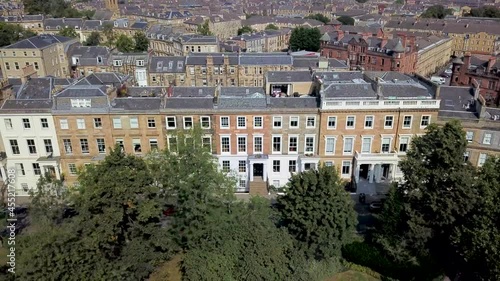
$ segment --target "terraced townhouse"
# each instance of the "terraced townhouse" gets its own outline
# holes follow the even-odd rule
[[[162,87],[124,87],[131,77],[112,73],[94,73],[81,79],[33,78],[21,85],[17,95],[2,104],[0,111],[0,130],[7,154],[7,164],[16,166],[20,179],[18,189],[20,195],[26,195],[29,189],[34,188],[41,169],[52,172],[68,184],[76,183],[78,168],[101,160],[117,142],[128,154],[143,155],[149,151],[174,146],[176,142],[176,131],[188,129],[199,123],[204,131],[203,142],[217,158],[221,168],[238,177],[236,192],[266,195],[270,186],[283,187],[291,174],[318,167],[321,163],[337,167],[342,177],[364,190],[369,190],[376,184],[396,180],[402,176],[396,166],[408,148],[412,137],[424,133],[427,124],[436,121],[439,108],[439,90],[422,80],[394,72],[351,72],[273,71],[268,73],[262,86]]]

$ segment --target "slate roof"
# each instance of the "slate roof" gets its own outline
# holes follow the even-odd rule
[[[149,66],[149,73],[185,73],[185,65],[186,57],[182,56],[176,57],[171,57],[162,56],[158,57],[152,57]]]
[[[318,100],[316,97],[303,96],[301,97],[289,97],[283,98],[285,97],[275,98],[270,98],[270,102],[269,107],[272,108],[282,108],[305,109],[313,109],[319,107]]]
[[[56,35],[42,34],[44,35],[38,35],[22,40],[10,45],[2,47],[8,49],[42,49],[57,43],[64,43],[75,39],[67,37]]]
[[[148,98],[140,97],[141,98],[135,97],[129,97],[127,98],[116,98],[111,102],[112,110],[119,110],[142,111],[158,111],[161,107],[161,98],[153,97],[146,97]]]
[[[223,65],[224,63],[224,57],[227,56],[229,61],[229,65],[238,65],[238,55],[233,53],[190,53],[186,58],[186,65],[206,65],[207,59],[208,56],[212,57],[213,63],[215,65]]]
[[[69,98],[90,97],[94,97],[107,96],[106,91],[106,86],[98,85],[73,85],[69,87],[68,87],[57,94],[56,95],[57,98]]]
[[[478,119],[478,114],[475,106],[471,106],[467,109],[467,104],[473,100],[473,92],[472,88],[468,87],[440,86],[440,97],[441,101],[438,116],[444,118],[476,119]]]
[[[24,83],[21,88],[17,94],[16,99],[50,99],[51,95],[51,92],[53,88],[53,79],[49,77],[49,78],[44,77],[42,78],[32,78]]]
[[[219,42],[218,38],[215,36],[194,35],[193,35],[184,35],[179,37],[180,40],[185,44],[198,44],[200,45],[205,44],[209,45],[218,44]]]
[[[116,86],[120,85],[124,82],[129,78],[128,76],[113,72],[112,73],[108,72],[96,72],[98,73],[93,73],[83,78],[75,84],[80,85],[111,85]]]
[[[242,65],[293,65],[293,57],[286,54],[282,55],[283,54],[273,54],[271,53],[265,54],[243,53],[239,58],[239,64]]]
[[[212,98],[215,96],[215,92],[216,88],[214,87],[172,87],[172,97],[208,97]]]
[[[165,99],[164,109],[178,109],[180,110],[185,109],[202,110],[204,109],[209,110],[213,109],[213,98],[209,97],[171,97]]]
[[[2,106],[1,110],[15,110],[15,112],[24,111],[38,111],[40,110],[47,111],[51,109],[53,104],[52,100],[46,99],[32,99],[28,100],[6,100]]]
[[[107,47],[97,46],[76,46],[70,49],[68,56],[70,58],[74,57],[78,57],[79,61],[78,65],[83,66],[107,65],[110,63],[109,58],[111,53]],[[102,57],[102,63],[98,63],[97,57]]]
[[[267,82],[274,83],[285,82],[289,83],[294,82],[311,82],[312,80],[312,76],[310,72],[311,71],[271,71],[267,73]]]
[[[81,29],[84,24],[84,20],[81,18],[48,18],[44,19],[44,29],[49,30],[57,30],[62,29],[66,27],[71,27],[75,29],[76,30]]]
[[[156,87],[152,86],[154,87],[128,87],[127,90],[127,95],[134,97],[152,97],[150,96],[158,97],[162,96],[167,93],[167,87]]]

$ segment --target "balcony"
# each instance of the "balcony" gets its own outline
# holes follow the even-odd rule
[[[361,153],[357,151],[355,151],[355,153],[354,157],[356,160],[358,164],[360,164],[364,162],[368,162],[370,163],[375,162],[392,163],[396,164],[399,162],[400,158],[399,159],[399,154],[395,152],[383,153]]]
[[[323,109],[336,109],[343,110],[347,109],[362,110],[367,109],[371,110],[382,109],[439,109],[440,105],[440,100],[431,100],[427,99],[425,100],[372,100],[358,101],[326,100],[322,102],[321,107]]]

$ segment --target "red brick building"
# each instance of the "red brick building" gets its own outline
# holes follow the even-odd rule
[[[325,33],[321,39],[321,55],[327,57],[346,61],[352,70],[363,69],[369,71],[396,71],[410,74],[415,72],[418,51],[415,42],[416,40],[414,36],[410,36],[403,34],[399,34],[391,40],[386,37],[376,37],[370,32],[354,34],[346,33],[341,30]]]
[[[471,55],[470,53],[466,53],[463,59],[458,58],[453,61],[452,74],[450,85],[454,86],[471,85],[475,87],[479,86],[480,90],[480,94],[484,97],[487,106],[500,106],[500,57],[480,55]]]

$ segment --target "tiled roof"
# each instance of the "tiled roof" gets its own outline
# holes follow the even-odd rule
[[[63,43],[76,39],[61,36],[57,35],[42,34],[25,39],[15,43],[8,46],[2,47],[8,49],[42,49],[57,43]]]

